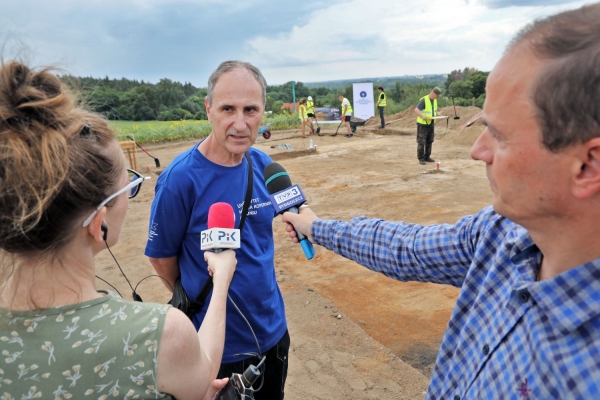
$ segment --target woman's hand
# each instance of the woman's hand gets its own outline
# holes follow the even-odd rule
[[[230,249],[217,253],[210,251],[205,251],[204,256],[205,260],[208,264],[208,269],[209,275],[213,277],[213,284],[224,283],[229,285],[233,277],[236,268],[237,262],[236,256],[234,251]]]

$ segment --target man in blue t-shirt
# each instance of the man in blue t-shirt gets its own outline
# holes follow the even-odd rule
[[[158,274],[165,277],[172,288],[179,277],[187,295],[193,301],[210,278],[200,245],[200,232],[207,229],[208,211],[212,203],[223,202],[230,204],[236,212],[236,228],[240,221],[248,185],[248,162],[244,155],[247,151],[252,160],[253,182],[250,203],[241,235],[241,248],[236,250],[237,268],[229,290],[229,294],[254,331],[260,350],[248,325],[233,306],[227,308],[226,338],[222,362],[218,377],[230,377],[233,372],[243,373],[249,364],[257,365],[259,359],[246,354],[260,352],[266,357],[263,388],[254,395],[256,399],[283,399],[288,360],[289,339],[283,299],[276,278],[274,266],[274,244],[272,224],[276,214],[270,203],[269,193],[264,183],[263,168],[271,162],[270,156],[250,146],[256,141],[266,102],[266,82],[260,71],[251,64],[238,61],[225,61],[210,76],[205,104],[212,131],[208,137],[177,157],[159,177],[151,210],[148,241],[145,252]],[[198,330],[202,323],[210,299],[209,295],[202,309],[191,317]]]

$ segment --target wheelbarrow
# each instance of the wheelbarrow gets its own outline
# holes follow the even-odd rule
[[[262,135],[264,139],[269,139],[271,136],[270,127],[271,123],[267,123],[266,125],[262,126],[259,127],[258,133]]]
[[[356,130],[356,127],[359,126],[363,126],[363,130],[366,122],[366,120],[358,119],[352,119],[351,117],[350,121],[350,125],[351,131],[353,134]]]

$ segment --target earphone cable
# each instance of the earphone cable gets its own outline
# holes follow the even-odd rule
[[[108,244],[106,238],[104,241],[109,252],[113,258],[118,267],[125,279],[129,285],[133,293],[135,294],[136,292],[128,278],[126,276],[116,258],[112,252]]]
[[[123,297],[121,293],[117,290],[115,286],[114,286],[104,279],[100,277],[97,275],[94,276],[98,279],[99,279],[107,284],[116,291],[117,295],[118,293],[120,297]]]

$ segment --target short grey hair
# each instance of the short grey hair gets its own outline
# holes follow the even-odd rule
[[[225,73],[237,69],[243,69],[252,74],[252,75],[261,86],[263,95],[263,105],[266,105],[266,92],[267,84],[265,79],[260,70],[250,63],[236,60],[228,60],[221,63],[211,74],[208,81],[207,96],[208,103],[212,106],[212,100],[214,88],[219,78]]]
[[[532,98],[537,110],[537,117],[542,133],[542,142],[547,149],[556,152],[578,143],[584,143],[596,137],[600,137],[600,91],[598,87],[600,81],[600,2],[551,16],[528,25],[512,40],[507,48],[506,54],[519,45],[525,45],[540,59],[547,62],[538,72],[533,85]]]

